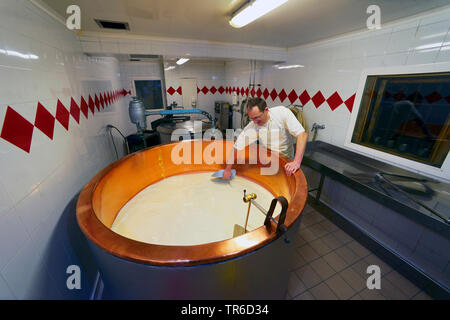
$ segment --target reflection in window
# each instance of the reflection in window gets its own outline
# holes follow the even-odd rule
[[[142,100],[146,109],[164,109],[162,97],[161,80],[134,80],[136,92],[137,97]]]
[[[450,145],[450,132],[449,128],[450,116],[450,73],[431,73],[425,74],[374,76],[368,75],[351,142],[437,167],[441,167],[448,153]]]

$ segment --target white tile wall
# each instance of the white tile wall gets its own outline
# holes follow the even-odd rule
[[[217,89],[221,86],[225,87],[225,64],[221,61],[212,61],[208,62],[196,61],[188,61],[188,62],[179,67],[165,72],[167,90],[171,85],[175,90],[181,86],[181,78],[194,78],[197,82],[197,86],[200,90],[205,86],[209,89],[213,86]],[[214,114],[214,102],[218,100],[226,100],[226,93],[220,94],[217,90],[213,95],[209,90],[206,94],[199,92],[197,96],[197,108],[207,111],[213,116]],[[182,96],[175,92],[173,95],[167,94],[167,103],[177,102],[177,104],[182,105]]]
[[[304,68],[289,70],[278,70],[270,66],[264,66],[260,71],[264,76],[262,81],[265,87],[279,89],[284,88],[287,94],[294,87],[299,95],[305,88],[311,97],[320,90],[326,99],[336,90],[344,101],[356,92],[362,70],[366,68],[378,68],[403,65],[410,65],[450,61],[450,46],[447,44],[441,47],[449,38],[450,11],[446,10],[429,16],[418,16],[412,20],[389,25],[380,30],[363,32],[353,35],[346,35],[323,41],[318,43],[289,49],[286,64],[303,64]],[[330,143],[340,146],[344,145],[344,137],[351,114],[343,104],[333,111],[328,106],[326,102],[317,109],[310,100],[305,106],[304,111],[309,128],[315,122],[326,125],[326,129],[318,133],[318,139]],[[238,70],[227,63],[226,71],[227,79],[237,78],[245,84],[246,80]],[[269,105],[281,104],[286,105],[290,103],[287,98],[282,104],[278,98],[274,101],[269,97]],[[421,46],[430,46],[433,48],[421,49]]]
[[[92,276],[84,284],[84,290],[69,292],[65,286],[67,264],[81,264],[82,273],[95,274],[96,270],[94,264],[78,259],[69,234],[78,233],[75,222],[67,226],[68,217],[75,218],[74,206],[67,205],[95,173],[115,159],[105,127],[109,123],[119,128],[126,135],[132,132],[133,128],[128,119],[127,109],[128,99],[124,98],[99,113],[96,109],[95,116],[89,110],[89,120],[81,112],[79,125],[70,115],[68,131],[56,120],[52,141],[35,126],[29,154],[0,137],[0,298],[38,299],[87,298],[92,288]],[[119,62],[112,58],[89,58],[84,55],[82,45],[73,33],[25,0],[6,0],[0,2],[0,129],[3,125],[8,105],[34,125],[38,101],[55,117],[58,98],[68,110],[72,95],[79,106],[82,94],[87,101],[88,95],[122,88],[119,77]],[[89,39],[92,47],[102,50],[102,43],[97,39]],[[109,50],[114,47],[114,42],[106,42]],[[36,55],[36,59],[29,59],[29,54]],[[85,250],[80,256],[89,256]]]

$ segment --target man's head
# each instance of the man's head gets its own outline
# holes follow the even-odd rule
[[[249,98],[248,103],[248,113],[249,119],[255,123],[256,125],[261,126],[265,124],[269,119],[269,117],[267,105],[264,99],[258,98]]]

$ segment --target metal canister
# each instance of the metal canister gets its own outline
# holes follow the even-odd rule
[[[145,110],[144,105],[142,100],[135,96],[133,96],[132,99],[129,104],[129,113],[130,119],[132,123],[136,124],[138,134],[141,134],[146,128],[146,121]]]

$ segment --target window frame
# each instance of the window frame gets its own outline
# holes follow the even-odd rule
[[[353,151],[394,165],[412,171],[434,178],[441,181],[450,182],[450,159],[449,152],[440,168],[417,161],[409,159],[365,146],[351,141],[355,127],[366,82],[368,76],[383,76],[404,74],[405,76],[413,74],[421,73],[450,72],[450,63],[436,63],[432,64],[428,64],[390,67],[363,69],[361,75],[358,88],[355,99],[346,135],[344,146]]]

